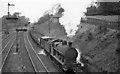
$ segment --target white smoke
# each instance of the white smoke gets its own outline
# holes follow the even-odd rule
[[[76,59],[76,62],[81,64],[81,66],[84,66],[84,64],[80,61],[81,57],[81,53],[83,52],[78,51],[80,50],[76,48],[76,49],[78,53],[78,55]]]
[[[38,54],[41,54],[46,56],[44,49],[40,50]]]
[[[64,25],[65,28],[68,35],[68,36],[73,35],[75,35],[75,31],[76,32],[78,28],[77,25],[80,24],[81,18],[81,17],[85,17],[84,14],[85,11],[86,13],[86,8],[92,4],[93,4],[94,0],[70,0],[67,2],[62,2],[61,5],[64,9],[66,11],[62,14],[64,14],[64,16],[60,18],[60,22],[63,26]]]

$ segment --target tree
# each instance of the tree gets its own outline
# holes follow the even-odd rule
[[[19,12],[15,12],[15,14],[14,12],[12,16],[15,17],[19,17],[19,14],[22,14]]]
[[[39,18],[37,23],[40,24],[41,24],[47,21],[52,17],[50,16],[53,16],[57,14],[62,14],[60,13],[64,12],[64,9],[62,8],[60,3],[57,4],[56,4],[49,10],[45,11],[43,16]]]
[[[41,24],[49,20],[51,15],[49,15],[48,13],[43,16],[39,18],[38,23],[39,24]]]
[[[2,17],[2,29],[5,29],[7,26],[8,20],[6,18],[9,16],[5,15]]]
[[[19,19],[20,25],[24,25],[23,26],[29,22],[29,18],[27,18],[24,16],[20,16]]]
[[[120,10],[120,2],[96,2],[97,6],[98,7],[92,6],[88,7],[87,10],[86,15],[119,15],[120,13],[119,14]]]

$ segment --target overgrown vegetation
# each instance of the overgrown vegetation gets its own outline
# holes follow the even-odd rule
[[[4,15],[2,18],[2,29],[6,29],[15,28],[17,26],[18,27],[22,27],[27,25],[29,21],[29,18],[27,18],[24,16],[19,16],[19,13],[15,12],[13,15],[9,15],[10,19],[11,18],[17,17],[19,19],[17,20],[10,20],[6,19],[8,18],[8,15]]]
[[[88,58],[85,60],[88,60],[87,64],[88,63],[90,64],[89,69],[90,70],[94,72],[99,72],[99,70],[101,70],[100,72],[118,72],[116,71],[120,70],[120,66],[119,68],[118,64],[119,66],[118,59],[120,56],[120,54],[117,53],[118,45],[118,38],[116,36],[119,32],[118,30],[112,29],[106,27],[106,28],[105,30],[105,26],[101,26],[101,27],[98,25],[95,26],[97,27],[91,27],[91,30],[90,28],[88,29],[82,33],[81,33],[78,31],[76,35],[75,41],[74,42],[74,46],[78,48],[79,48],[82,53],[82,56],[86,58],[83,59]],[[94,67],[96,69],[90,69]],[[90,25],[88,26],[92,26],[94,25]],[[104,27],[104,31],[103,29]],[[80,28],[79,30],[81,30]]]
[[[50,20],[50,19],[52,15],[49,15],[48,13],[39,18],[37,24],[41,24],[46,22],[46,21]]]
[[[87,8],[86,16],[87,15],[120,15],[120,2],[96,2],[97,6],[98,7],[94,6],[91,6]]]

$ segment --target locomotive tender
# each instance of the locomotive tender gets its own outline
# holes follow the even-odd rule
[[[72,47],[72,42],[63,40],[62,39],[52,38],[54,37],[49,37],[45,36],[37,38],[31,31],[30,34],[30,35],[32,38],[37,44],[38,45],[43,49],[44,49],[45,52],[47,56],[49,56],[52,60],[56,61],[56,63],[60,69],[64,70],[62,71],[67,71],[69,70],[75,72],[81,72],[83,71],[79,68],[84,67],[84,64],[81,62],[78,62],[78,60],[80,61],[80,55],[77,49]],[[79,56],[79,60],[78,58]]]

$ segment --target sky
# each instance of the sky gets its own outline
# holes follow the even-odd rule
[[[59,3],[63,3],[64,5],[68,6],[69,10],[70,9],[69,5],[75,6],[73,4],[73,3],[76,4],[74,3],[80,4],[81,1],[81,3],[85,1],[86,2],[91,1],[89,0],[0,0],[0,8],[2,12],[0,12],[0,17],[6,14],[7,14],[7,4],[8,2],[12,4],[15,4],[15,6],[11,6],[10,8],[10,12],[11,14],[15,12],[21,12],[22,14],[23,15],[24,15],[30,18],[32,22],[37,20],[40,16],[42,16],[45,11],[49,9],[55,4]]]
[[[65,13],[69,11],[75,10],[79,12],[80,10],[81,12],[85,9],[84,8],[91,2],[96,0],[0,0],[0,17],[2,17],[2,16],[7,14],[7,4],[8,2],[12,4],[15,4],[15,6],[11,6],[10,8],[10,12],[11,14],[15,12],[21,12],[21,15],[25,15],[25,16],[30,18],[32,22],[35,21],[37,21],[38,18],[43,15],[44,12],[49,9],[55,4],[60,3],[62,4],[62,6],[67,8],[67,11]],[[112,1],[120,1],[120,0],[97,0],[100,1],[107,1],[105,2]],[[76,7],[78,8],[75,8]],[[82,8],[82,11],[81,10]]]
[[[40,18],[46,10],[48,10],[52,8],[52,6],[58,3],[61,3],[61,5],[65,10],[64,15],[61,19],[60,17],[60,23],[65,26],[66,29],[69,29],[66,31],[70,32],[70,30],[74,28],[74,31],[77,30],[77,26],[80,22],[80,18],[83,16],[83,12],[86,12],[86,8],[96,0],[0,0],[0,17],[2,17],[2,16],[7,14],[7,3],[9,2],[11,4],[15,4],[15,6],[10,6],[10,13],[13,14],[15,12],[21,12],[21,15],[23,15],[31,19],[29,20],[32,22],[39,20],[37,19]],[[97,0],[100,1],[108,2],[113,1],[120,1],[120,0]]]
[[[57,2],[54,0],[0,0],[0,10],[2,7],[2,15],[1,15],[0,13],[0,18],[1,16],[5,14],[7,14],[7,4],[8,2],[12,4],[15,4],[15,6],[11,6],[10,8],[10,12],[11,14],[15,12],[21,12],[21,15],[25,15],[25,16],[30,18],[32,22],[35,21],[37,21],[38,18],[43,15],[43,13],[47,10],[51,8],[49,7],[53,7],[51,6]]]

